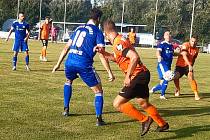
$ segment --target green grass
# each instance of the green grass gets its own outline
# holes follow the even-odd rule
[[[200,93],[202,100],[195,101],[186,77],[181,79],[182,96],[178,97],[174,97],[174,87],[173,82],[170,83],[167,92],[168,100],[159,100],[159,94],[150,95],[150,100],[158,109],[160,113],[170,124],[170,132],[158,133],[154,132],[157,124],[153,123],[148,134],[141,138],[139,132],[140,124],[115,110],[112,106],[112,101],[121,89],[124,76],[115,63],[110,63],[116,77],[115,82],[110,83],[107,79],[107,74],[100,62],[98,56],[95,57],[95,66],[102,80],[105,95],[104,114],[104,118],[108,125],[101,127],[95,127],[95,116],[93,103],[94,95],[90,89],[79,79],[75,80],[73,86],[73,95],[71,101],[71,106],[70,111],[72,115],[67,118],[62,116],[63,106],[63,85],[65,80],[63,68],[54,74],[51,73],[53,66],[56,62],[64,44],[49,44],[48,53],[48,58],[49,62],[39,62],[39,57],[41,42],[33,41],[29,41],[30,51],[30,66],[33,71],[27,72],[24,68],[24,54],[19,54],[17,67],[17,71],[12,71],[11,61],[12,55],[11,49],[13,41],[6,43],[0,39],[0,139],[7,140],[19,139],[17,140],[33,139],[37,140],[66,139],[72,140],[73,139],[108,140],[128,140],[147,139],[166,140],[176,139],[197,140],[201,139],[208,140],[210,137],[210,93],[209,89],[210,77],[209,54],[200,54],[195,65],[195,76],[197,80]],[[141,58],[151,73],[151,78],[150,87],[154,86],[158,81],[156,67],[155,50],[149,49],[138,49]],[[108,50],[111,51],[110,47]]]

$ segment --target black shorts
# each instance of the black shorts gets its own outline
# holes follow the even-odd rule
[[[44,47],[45,45],[47,48],[48,44],[48,40],[43,39],[41,40]]]
[[[183,67],[177,66],[175,68],[175,73],[178,72],[179,72],[180,76],[180,78],[184,75],[188,76],[189,71],[189,67],[187,66]]]
[[[134,78],[131,82],[130,86],[128,87],[123,87],[123,88],[119,94],[121,96],[127,99],[139,98],[143,98],[145,99],[149,97],[149,89],[148,85],[150,81],[150,73],[148,69],[147,71],[139,73],[138,75],[134,77]]]

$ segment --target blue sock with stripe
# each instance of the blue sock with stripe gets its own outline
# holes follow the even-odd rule
[[[25,59],[26,65],[29,65],[29,55],[26,55]]]
[[[168,84],[168,81],[166,80],[164,80],[162,84],[161,92],[161,96],[165,96],[165,92],[167,88]]]
[[[153,88],[153,92],[155,92],[159,90],[161,90],[162,86],[159,84],[157,85]]]
[[[95,108],[96,116],[98,116],[102,115],[103,105],[103,94],[101,93],[96,93],[95,96]]]
[[[16,67],[17,61],[17,56],[14,56],[13,59],[13,66]]]
[[[65,83],[64,86],[64,108],[69,108],[69,105],[72,93],[72,87],[70,83]]]

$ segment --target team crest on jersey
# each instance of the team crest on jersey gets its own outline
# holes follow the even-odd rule
[[[117,49],[118,51],[122,51],[123,49],[123,47],[120,43],[118,46],[117,44]]]

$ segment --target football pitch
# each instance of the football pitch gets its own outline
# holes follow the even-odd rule
[[[100,76],[102,81],[104,92],[104,113],[103,117],[107,125],[100,127],[95,126],[94,94],[80,79],[76,79],[73,84],[73,93],[70,108],[71,117],[62,117],[63,105],[63,86],[65,79],[62,65],[59,71],[53,74],[51,72],[53,67],[56,63],[64,44],[49,44],[48,53],[48,62],[40,62],[39,57],[41,49],[41,42],[35,41],[29,41],[30,55],[30,65],[31,71],[27,72],[25,69],[24,53],[20,53],[18,57],[17,71],[12,71],[12,50],[13,41],[11,40],[7,43],[0,39],[0,139],[3,140],[50,140],[54,139],[61,140],[66,139],[71,140],[75,139],[90,140],[136,140],[140,139],[149,140],[169,140],[173,139],[196,140],[210,140],[210,134],[210,66],[209,62],[210,54],[204,54],[200,53],[196,61],[194,69],[199,91],[202,98],[200,101],[195,101],[189,84],[185,76],[180,80],[181,88],[181,97],[174,97],[174,84],[170,81],[167,91],[166,96],[169,100],[159,100],[159,93],[150,95],[150,102],[156,106],[162,116],[166,119],[170,126],[169,132],[154,132],[157,126],[154,122],[148,133],[143,137],[140,136],[141,127],[140,123],[118,112],[113,108],[112,103],[115,97],[121,89],[124,78],[124,76],[116,64],[112,63],[110,64],[116,78],[114,82],[108,82],[108,76],[101,63],[98,56],[95,57],[95,65],[96,70]],[[151,72],[151,77],[150,88],[158,83],[158,76],[156,70],[156,64],[155,49],[138,49],[137,50],[140,55],[143,62]],[[134,101],[132,102],[140,109]],[[111,47],[106,50],[111,51]],[[176,60],[173,61],[173,67]]]

